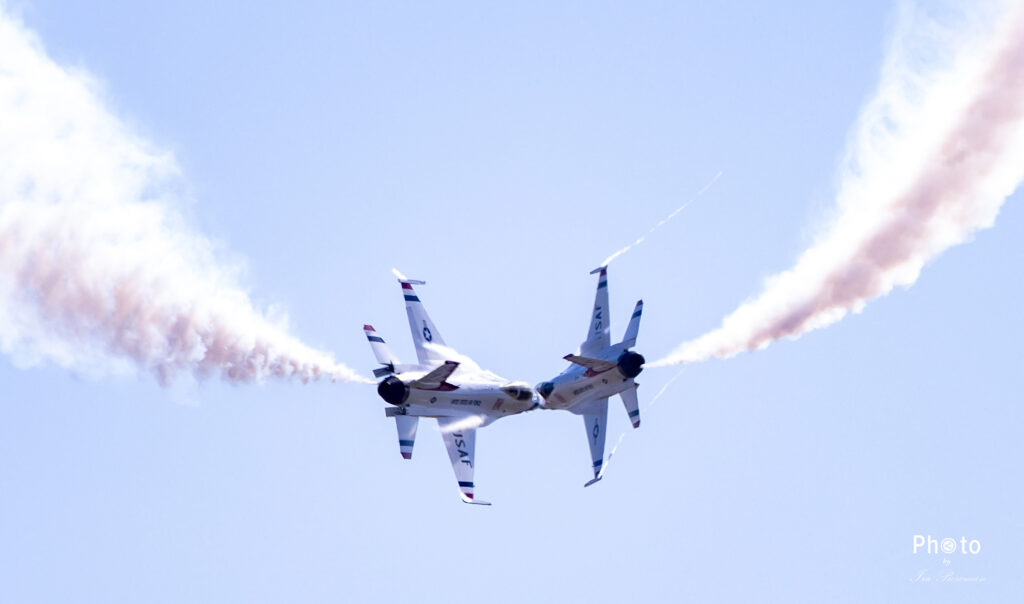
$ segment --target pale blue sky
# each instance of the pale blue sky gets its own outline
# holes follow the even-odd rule
[[[647,601],[899,602],[1013,601],[1024,593],[1019,462],[1024,441],[1020,364],[1024,327],[1018,308],[1024,222],[1018,193],[1008,201],[995,227],[927,266],[920,281],[825,330],[730,360],[689,366],[652,410],[644,405],[677,370],[648,370],[639,377],[643,427],[627,437],[601,483],[592,488],[581,420],[567,413],[544,411],[501,420],[478,434],[477,493],[496,504],[487,510],[461,504],[440,438],[424,426],[412,462],[402,460],[383,403],[369,386],[285,383],[235,387],[211,380],[197,387],[198,405],[184,405],[148,377],[89,380],[48,365],[22,370],[0,357],[0,602]],[[103,81],[110,106],[148,139],[175,152],[194,203],[186,210],[197,229],[223,244],[225,258],[245,258],[253,299],[286,307],[298,336],[367,374],[375,364],[360,327],[372,322],[402,359],[413,357],[405,313],[391,267],[428,282],[419,293],[448,343],[504,377],[535,383],[557,374],[585,334],[597,263],[641,234],[724,169],[724,175],[704,197],[609,269],[613,338],[620,337],[635,299],[646,301],[638,349],[651,360],[710,328],[806,247],[834,192],[833,176],[847,130],[875,83],[894,8],[889,2],[693,5],[680,3],[448,4],[244,4],[21,1],[14,3],[57,61],[86,68]],[[910,582],[921,569],[941,569],[940,559],[910,553],[913,534],[980,539],[981,555],[950,557],[958,575],[987,577],[983,585],[924,585]],[[613,400],[609,445],[630,425]]]

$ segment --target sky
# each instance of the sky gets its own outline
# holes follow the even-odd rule
[[[584,490],[591,468],[579,417],[543,410],[504,419],[478,432],[476,493],[493,507],[462,505],[441,440],[422,425],[412,461],[400,457],[394,427],[371,385],[281,378],[233,384],[214,376],[162,385],[150,371],[92,372],[2,355],[0,364],[0,602],[524,601],[1012,601],[1024,593],[1019,460],[1024,452],[1021,359],[1024,325],[1018,311],[1024,218],[1016,191],[990,228],[927,263],[915,285],[898,289],[829,327],[724,360],[648,369],[638,377],[643,425],[633,432],[618,400],[610,401],[609,447],[629,429],[600,483]],[[427,282],[417,291],[448,344],[501,376],[534,384],[558,374],[585,335],[596,282],[588,272],[717,179],[697,200],[609,267],[612,337],[619,338],[636,299],[646,303],[636,350],[653,360],[708,331],[810,246],[835,205],[839,167],[851,127],[874,88],[900,8],[890,2],[685,5],[681,3],[443,4],[248,3],[244,8],[204,3],[8,1],[57,64],[92,74],[104,105],[136,135],[172,155],[180,172],[178,208],[190,230],[207,238],[219,263],[240,267],[238,279],[257,308],[287,313],[291,334],[367,377],[376,364],[360,327],[372,323],[402,360],[413,358],[404,305],[391,268]],[[914,535],[979,541],[980,553],[942,556],[912,551]],[[939,581],[946,571],[983,582]],[[650,398],[678,374],[653,407]]]

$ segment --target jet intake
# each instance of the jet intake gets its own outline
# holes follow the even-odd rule
[[[407,400],[410,392],[408,386],[395,376],[390,376],[379,383],[377,390],[380,397],[388,403],[393,405],[400,406]]]
[[[642,372],[645,359],[641,354],[626,350],[620,355],[617,361],[618,368],[626,378],[635,378]]]

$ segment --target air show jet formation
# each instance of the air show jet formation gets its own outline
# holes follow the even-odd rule
[[[443,438],[464,503],[491,505],[474,498],[474,474],[476,430],[500,418],[536,408],[541,403],[527,383],[507,381],[488,371],[464,369],[455,375],[461,364],[452,358],[459,356],[445,345],[440,333],[429,317],[413,286],[425,282],[400,278],[418,364],[402,364],[371,325],[364,325],[364,331],[378,363],[383,366],[373,371],[375,377],[383,379],[376,390],[383,400],[393,406],[385,408],[386,416],[395,418],[400,452],[404,459],[411,459],[420,417],[435,418]]]

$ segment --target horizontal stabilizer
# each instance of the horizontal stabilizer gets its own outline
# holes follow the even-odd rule
[[[586,483],[585,482],[584,487],[588,487],[596,483],[602,479],[602,476],[599,476],[592,479]]]
[[[396,415],[395,417],[398,435],[398,440],[401,454],[404,459],[411,459],[417,431],[419,417],[407,415]]]
[[[616,362],[597,359],[576,355],[570,354],[563,357],[566,360],[578,365],[591,369],[597,373],[603,372],[611,369],[617,366]]]
[[[458,368],[459,363],[455,361],[445,361],[444,364],[436,368],[424,376],[408,383],[408,387],[424,390],[441,390],[448,391],[457,389],[457,387],[446,382],[447,378]]]
[[[372,325],[364,325],[363,329],[377,361],[386,368],[390,367],[392,373],[394,369],[394,365],[398,364],[398,359],[392,352],[384,340],[375,330]],[[377,373],[383,369],[374,370],[375,377],[382,377],[388,373],[381,375]]]
[[[640,415],[637,392],[638,385],[634,382],[632,386],[621,392],[620,395],[630,420],[634,428],[639,428],[640,424]]]

